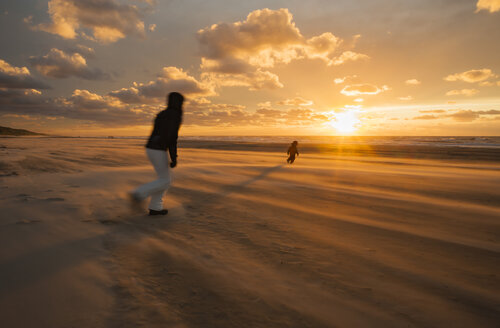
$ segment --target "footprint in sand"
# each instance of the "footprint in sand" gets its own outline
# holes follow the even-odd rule
[[[49,198],[43,199],[44,201],[53,202],[58,202],[65,201],[65,199],[64,198],[56,197],[53,197]]]
[[[20,175],[16,172],[15,171],[8,173],[4,174],[0,174],[0,177],[7,177],[12,176],[16,176]]]
[[[104,219],[103,220],[98,220],[98,222],[102,223],[100,224],[109,225],[115,225],[120,223],[120,222],[116,220]]]
[[[33,199],[33,197],[27,194],[24,194],[22,193],[15,196],[16,197],[21,201],[24,202],[30,201],[28,200]]]

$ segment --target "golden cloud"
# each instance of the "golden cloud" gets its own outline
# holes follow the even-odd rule
[[[417,116],[412,118],[412,119],[417,120],[430,120],[437,119],[440,117],[433,115],[420,115],[422,116]]]
[[[351,81],[358,77],[356,76],[358,75],[348,75],[350,76],[345,76],[341,78],[335,78],[334,81],[335,84],[341,84],[347,81]]]
[[[330,65],[339,65],[343,64],[348,61],[366,60],[369,59],[369,56],[351,51],[345,51],[339,56],[334,58],[330,61],[329,62]]]
[[[481,116],[478,112],[470,110],[461,110],[459,111],[454,113],[447,116],[457,121],[464,122],[468,122],[473,121],[479,118]]]
[[[255,126],[310,126],[327,121],[331,113],[319,113],[309,109],[300,109],[280,110],[271,108],[259,108],[254,112],[246,111],[244,106],[221,104],[213,104],[209,102],[205,102],[197,105],[196,101],[190,104],[184,115],[185,119],[183,124],[197,126],[216,126],[223,127],[248,125]],[[266,102],[264,105],[271,105]]]
[[[153,103],[162,102],[166,95],[170,92],[176,91],[194,97],[209,96],[216,95],[210,85],[200,82],[181,69],[176,67],[164,67],[156,80],[145,83],[138,83],[134,82],[132,87],[122,89],[110,92],[109,95],[116,98],[125,103]]]
[[[486,10],[490,12],[491,13],[495,12],[500,11],[500,0],[478,0],[478,1],[476,5],[477,8],[476,11],[477,12],[481,10]]]
[[[272,89],[282,88],[283,84],[279,81],[279,77],[274,73],[250,66],[247,70],[243,65],[239,67],[230,65],[225,65],[223,61],[211,61],[202,59],[202,63],[201,68],[206,71],[202,74],[202,79],[208,83],[219,86],[242,86],[247,87],[251,90]],[[217,71],[218,67],[222,70]]]
[[[81,54],[76,52],[71,54],[65,53],[64,51],[54,48],[52,48],[46,56],[34,56],[30,57],[29,62],[34,67],[42,74],[48,77],[57,78],[66,78],[74,76],[89,80],[101,80],[108,79],[111,77],[99,69],[92,69],[88,67],[86,60]]]
[[[451,90],[446,93],[446,96],[452,96],[461,95],[468,96],[472,96],[478,93],[480,91],[476,89],[463,89],[459,90],[455,89],[457,90]]]
[[[405,83],[405,84],[410,85],[419,85],[422,83],[419,80],[415,79],[408,79],[410,80],[406,80]]]
[[[0,88],[15,89],[47,89],[51,88],[47,84],[32,77],[27,67],[16,67],[11,65],[5,61],[0,59]]]
[[[441,115],[428,115],[430,114],[414,117],[413,119],[427,120],[434,119],[443,119],[450,118],[456,121],[463,122],[470,122],[480,118],[484,116],[500,116],[500,110],[482,110],[478,111],[470,110],[459,110],[454,112],[450,114],[445,114],[448,112],[445,110],[422,110],[419,112],[423,113],[438,114],[443,114]]]
[[[123,4],[115,0],[50,0],[48,4],[49,12],[52,22],[36,25],[35,29],[58,35],[67,39],[75,39],[78,35],[80,30],[84,28],[92,31],[93,36],[87,38],[104,43],[112,43],[128,35],[144,36],[144,22],[142,21],[143,11],[135,5]],[[85,32],[81,30],[80,35],[86,36]]]
[[[258,107],[263,108],[267,107],[268,108],[272,107],[272,105],[270,101],[265,101],[267,102],[261,102],[257,104]]]
[[[438,114],[447,112],[445,111],[447,110],[438,109],[436,110],[421,110],[418,112],[423,113],[432,113],[436,114],[436,113]]]
[[[131,126],[141,124],[149,123],[159,109],[158,107],[143,105],[132,106],[125,104],[110,96],[102,96],[86,90],[75,89],[70,97],[64,98],[46,98],[37,93],[31,93],[27,94],[18,90],[0,90],[0,113],[14,114],[19,115],[42,115],[48,119],[56,117],[73,119],[91,122],[98,125],[103,124],[108,127],[113,126]]]
[[[347,96],[356,96],[365,94],[368,95],[375,95],[385,91],[390,90],[390,88],[389,87],[385,85],[381,87],[376,86],[371,84],[355,84],[351,85],[348,85],[344,87],[341,91],[341,93]]]
[[[294,98],[285,100],[277,102],[278,105],[297,106],[309,106],[313,104],[313,102],[312,100],[308,100],[304,98],[300,97],[296,97]]]
[[[449,81],[462,81],[470,83],[480,82],[488,79],[498,77],[489,69],[483,68],[485,69],[476,69],[450,75],[444,78],[444,80]]]
[[[279,88],[283,87],[277,75],[267,70],[278,64],[287,64],[294,60],[306,58],[323,60],[329,65],[340,65],[347,61],[366,59],[367,55],[357,53],[349,50],[340,52],[340,48],[343,40],[329,32],[306,39],[294,23],[292,14],[286,9],[272,10],[267,8],[251,12],[244,21],[239,21],[232,23],[218,23],[198,31],[198,39],[200,47],[202,76],[205,79],[209,79],[218,85],[231,86],[246,86],[253,90],[265,88]]]
[[[484,82],[480,82],[479,85],[482,86],[495,86],[495,83],[490,81],[482,81]]]

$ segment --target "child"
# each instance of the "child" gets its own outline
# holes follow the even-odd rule
[[[291,164],[293,163],[295,159],[295,155],[299,156],[299,153],[297,149],[298,142],[297,141],[293,141],[289,148],[287,152],[288,155],[289,153],[289,157],[286,162]]]

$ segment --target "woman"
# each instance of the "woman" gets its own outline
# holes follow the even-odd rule
[[[179,93],[173,92],[168,95],[167,108],[156,115],[154,123],[154,127],[146,145],[146,153],[158,176],[157,180],[143,185],[131,192],[130,197],[133,207],[138,208],[147,197],[151,196],[149,207],[149,215],[166,215],[169,211],[163,208],[163,195],[170,185],[171,180],[170,177],[167,148],[170,155],[170,167],[173,168],[177,165],[177,144],[178,132],[182,119],[182,108],[184,97]]]

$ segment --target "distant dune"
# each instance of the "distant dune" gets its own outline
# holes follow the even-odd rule
[[[0,135],[10,135],[15,136],[34,135],[45,135],[45,134],[33,132],[28,130],[21,129],[17,129],[6,127],[0,126]]]

